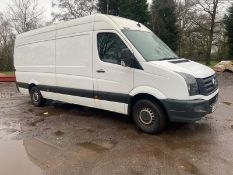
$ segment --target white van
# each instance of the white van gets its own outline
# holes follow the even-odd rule
[[[115,112],[128,115],[132,115],[135,122],[138,127],[145,132],[150,133],[157,133],[163,129],[167,121],[178,122],[191,122],[199,120],[204,116],[214,111],[219,93],[215,72],[211,69],[205,66],[187,59],[180,58],[150,30],[138,22],[118,17],[98,14],[66,22],[64,22],[18,35],[16,39],[15,48],[14,60],[16,71],[17,85],[21,93],[26,94],[30,94],[32,102],[35,106],[41,106],[45,103],[45,99],[49,99],[91,107]]]

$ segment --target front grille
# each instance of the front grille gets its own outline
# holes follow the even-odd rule
[[[215,75],[205,78],[202,79],[198,78],[197,81],[199,88],[201,96],[202,95],[209,95],[216,91],[218,87],[218,82],[216,78],[216,75]]]

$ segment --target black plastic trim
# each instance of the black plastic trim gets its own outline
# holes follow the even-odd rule
[[[70,88],[62,87],[52,86],[42,85],[38,85],[38,88],[42,91],[51,92],[56,93],[69,95],[82,97],[93,98],[94,96],[94,92],[90,90],[85,90]]]
[[[215,92],[218,88],[218,81],[216,77],[216,75],[212,75],[212,76],[206,78],[200,79],[202,78],[196,78],[197,83],[199,88],[200,94],[203,95],[207,96]],[[212,80],[215,79],[215,84],[212,83]],[[211,90],[208,90],[209,89]]]
[[[89,90],[78,89],[63,87],[40,85],[36,86],[42,91],[56,93],[68,95],[83,97],[88,98],[98,99],[102,100],[111,101],[128,104],[130,100],[131,96],[127,94],[114,93],[108,92],[97,91]],[[29,87],[30,86],[26,83],[17,82],[17,85],[18,87],[28,89]]]
[[[29,84],[26,83],[16,82],[16,86],[19,88],[29,89]]]
[[[212,112],[212,108],[215,103],[216,105],[216,103],[218,99],[218,94],[209,100],[177,100],[171,99],[161,100],[161,101],[165,108],[168,114],[170,121],[175,122],[191,122],[200,120],[202,117]]]
[[[184,59],[180,59],[182,60],[170,61],[168,62],[176,64],[183,63],[190,62],[190,60]]]

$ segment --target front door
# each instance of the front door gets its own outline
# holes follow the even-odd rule
[[[99,31],[94,33],[93,40],[93,46],[94,44],[93,51],[93,75],[95,98],[96,106],[99,108],[121,113],[127,114],[127,110],[129,98],[129,93],[133,88],[134,84],[133,79],[134,73],[134,69],[126,66],[122,58],[122,54],[125,50],[129,50],[123,39],[117,32],[113,31]]]

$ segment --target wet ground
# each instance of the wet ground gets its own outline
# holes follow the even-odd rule
[[[223,73],[218,76],[220,87],[219,105],[215,113],[207,116],[200,121],[192,124],[169,124],[168,128],[162,133],[158,135],[148,135],[141,132],[136,128],[130,119],[125,116],[109,112],[56,102],[50,102],[43,108],[39,108],[33,107],[30,103],[29,97],[20,95],[16,90],[14,83],[0,83],[0,175],[74,175],[78,174],[95,175],[123,174],[132,175],[149,175],[153,174],[180,175],[192,174],[233,175],[233,73]]]

